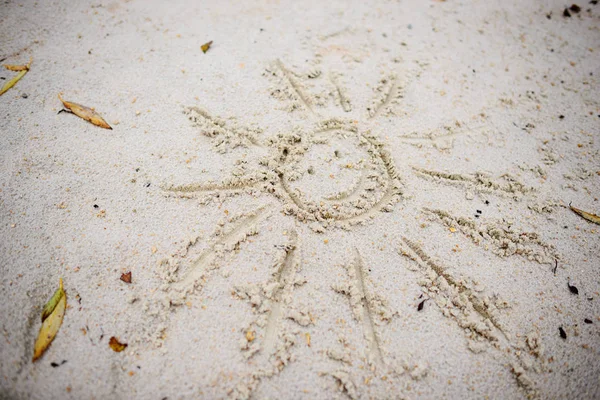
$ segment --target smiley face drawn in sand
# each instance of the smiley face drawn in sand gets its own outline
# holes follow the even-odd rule
[[[272,197],[282,208],[275,214],[271,203],[249,213],[233,216],[218,230],[211,245],[195,259],[190,260],[185,256],[174,256],[161,263],[162,276],[168,283],[166,290],[169,306],[183,305],[187,296],[200,290],[224,257],[248,237],[257,234],[260,226],[273,216],[296,219],[296,224],[307,224],[315,234],[338,228],[347,229],[383,218],[382,213],[395,211],[395,204],[403,199],[404,187],[391,154],[375,132],[378,127],[372,122],[382,116],[392,116],[400,102],[404,85],[395,74],[386,74],[375,89],[375,98],[365,109],[364,117],[353,114],[353,103],[340,84],[340,75],[312,69],[305,73],[296,73],[277,60],[264,73],[275,82],[271,94],[285,103],[290,111],[301,110],[311,121],[306,128],[298,128],[266,138],[260,129],[243,127],[215,116],[196,106],[186,108],[184,112],[195,127],[213,141],[215,151],[224,152],[243,146],[256,155],[251,161],[240,160],[233,174],[219,182],[198,182],[181,185],[164,185],[163,190],[170,196],[185,198],[203,198],[203,205],[214,196],[254,196],[257,192]],[[476,350],[496,352],[509,364],[516,383],[529,395],[536,395],[536,385],[527,373],[534,364],[536,372],[544,369],[536,354],[540,353],[539,337],[532,333],[525,334],[526,341],[515,341],[506,333],[502,310],[507,304],[495,294],[479,288],[477,282],[454,275],[428,255],[415,240],[403,236],[397,244],[398,254],[409,259],[413,268],[422,274],[421,286],[424,294],[464,330],[469,346]],[[301,247],[302,239],[295,230],[288,235],[289,241],[282,245],[270,272],[271,278],[264,283],[235,288],[236,297],[251,303],[255,319],[241,330],[244,344],[242,350],[247,358],[257,358],[263,367],[245,377],[235,390],[235,397],[246,398],[264,379],[277,375],[292,358],[290,351],[296,341],[293,326],[307,326],[315,323],[311,311],[294,306],[294,289],[307,283],[298,276],[302,256]],[[384,296],[378,292],[359,248],[357,244],[345,268],[346,283],[334,287],[335,292],[347,297],[357,324],[367,344],[366,357],[371,368],[398,378],[406,372],[414,379],[423,375],[421,368],[395,365],[381,344],[379,332],[394,316]],[[422,209],[422,213],[454,232],[458,231],[477,244],[483,244],[499,257],[518,255],[543,264],[553,264],[557,256],[552,246],[545,243],[533,233],[519,231],[505,222],[495,221],[482,223],[468,218],[457,217],[444,210]],[[409,170],[416,176],[438,183],[462,187],[466,191],[513,198],[527,196],[532,190],[508,174],[495,178],[485,174],[452,174],[415,167]],[[442,127],[439,131],[399,136],[406,145],[427,145],[440,148],[452,144],[455,136],[471,131],[467,128],[459,132]],[[356,392],[344,353],[327,352],[327,358],[340,363],[340,368],[328,373],[346,393]],[[356,118],[325,118],[317,111],[328,99],[334,101],[340,110]],[[329,79],[326,94],[315,95],[306,88],[308,80]],[[197,238],[190,241],[186,250],[196,245]]]

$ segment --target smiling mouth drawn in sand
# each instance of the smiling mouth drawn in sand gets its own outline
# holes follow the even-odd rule
[[[241,350],[248,359],[257,359],[260,367],[241,380],[232,393],[238,398],[248,397],[264,379],[277,374],[292,360],[290,350],[296,342],[297,328],[314,325],[315,318],[312,311],[294,304],[294,289],[307,283],[300,275],[303,254],[301,233],[308,234],[297,225],[306,224],[315,235],[335,228],[350,229],[373,220],[384,222],[381,213],[395,211],[395,204],[405,199],[405,188],[392,157],[375,131],[372,121],[382,116],[392,116],[398,107],[405,86],[395,74],[387,74],[375,89],[375,98],[357,119],[323,118],[318,109],[329,97],[315,95],[305,88],[305,82],[328,78],[329,96],[341,111],[353,114],[354,104],[339,83],[343,76],[314,69],[304,74],[295,73],[278,60],[268,67],[265,74],[274,81],[273,96],[280,99],[290,111],[301,110],[311,121],[308,129],[297,128],[273,137],[263,137],[262,129],[242,127],[219,118],[197,106],[187,107],[184,112],[198,131],[212,140],[216,151],[227,152],[241,146],[256,152],[256,165],[252,168],[247,161],[240,161],[234,174],[220,182],[192,183],[181,185],[164,185],[163,189],[169,197],[202,198],[205,205],[213,196],[254,196],[257,192],[272,196],[280,206],[280,213],[273,212],[273,203],[244,214],[232,216],[218,228],[212,246],[190,261],[186,255],[196,244],[199,238],[190,240],[181,256],[174,256],[161,263],[161,276],[168,282],[166,293],[171,306],[183,304],[187,296],[200,290],[224,257],[251,236],[259,234],[266,221],[278,218],[294,218],[297,228],[287,233],[289,241],[281,245],[271,269],[271,279],[264,283],[234,288],[236,297],[249,303],[255,316],[254,321],[240,329],[243,344]],[[444,315],[463,328],[470,349],[474,352],[490,351],[496,353],[510,369],[516,382],[528,396],[537,396],[535,381],[529,374],[541,373],[545,367],[541,357],[542,347],[535,332],[525,332],[518,341],[508,335],[502,309],[510,306],[496,294],[489,292],[470,279],[456,276],[426,253],[407,233],[397,243],[397,253],[411,261],[411,267],[422,274],[421,285],[424,295],[439,307]],[[390,359],[378,333],[395,315],[371,278],[360,250],[360,243],[355,243],[353,254],[345,261],[346,280],[331,289],[347,298],[358,329],[362,330],[366,345],[365,358],[372,373],[389,376],[393,379],[421,379],[427,372],[425,367],[410,366]],[[431,220],[463,235],[501,257],[518,255],[541,264],[553,264],[558,256],[553,247],[543,242],[533,233],[523,232],[502,221],[479,222],[438,209],[421,209]],[[461,174],[430,170],[415,166],[409,169],[415,176],[440,184],[459,186],[465,191],[503,198],[521,199],[535,192],[507,173],[496,178],[483,173]],[[442,133],[432,132],[397,136],[408,145],[431,146],[442,149],[453,145],[453,138],[460,134],[470,135],[473,129],[455,123],[455,129],[441,128]],[[354,383],[356,372],[349,369],[348,356],[336,349],[332,349],[325,355],[339,366],[323,375],[333,377],[341,390],[355,398],[360,391]],[[342,182],[336,191],[325,193],[319,186],[319,181],[338,178]]]

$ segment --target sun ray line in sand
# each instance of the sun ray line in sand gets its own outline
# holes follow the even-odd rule
[[[207,283],[211,273],[221,267],[219,262],[234,251],[251,236],[258,235],[260,224],[271,216],[272,212],[270,205],[263,205],[251,211],[238,214],[228,217],[227,221],[221,221],[214,233],[215,239],[195,257],[190,254],[200,241],[200,234],[187,240],[185,246],[177,252],[168,257],[162,259],[159,264],[158,276],[164,283],[161,288],[161,295],[153,298],[144,299],[142,305],[153,322],[145,327],[144,331],[156,346],[162,346],[165,338],[165,332],[169,328],[170,312],[172,308],[176,308],[188,303],[188,296],[199,293]],[[139,296],[133,296],[132,301],[140,300]]]
[[[390,321],[394,314],[389,308],[386,299],[367,286],[367,273],[362,256],[356,246],[353,251],[353,259],[349,262],[342,265],[346,271],[348,279],[346,283],[335,285],[332,287],[334,291],[347,297],[355,320],[363,325],[362,329],[364,337],[367,343],[367,362],[374,368],[387,366],[386,365],[378,331],[378,324],[374,318],[378,315],[382,322],[387,323]]]
[[[460,124],[460,126],[447,125],[424,132],[416,132],[397,136],[404,143],[419,147],[426,145],[432,146],[440,150],[444,150],[453,148],[455,139],[464,136],[469,136],[474,134],[483,135],[482,130],[487,126],[483,124],[472,127],[466,125]],[[442,129],[446,132],[439,133]],[[459,124],[458,121],[454,124]]]
[[[400,94],[399,86],[395,75],[391,75],[381,80],[377,91],[382,92],[383,96],[373,101],[374,105],[368,108],[369,115],[368,119],[371,120],[375,119],[383,110],[391,105],[397,98]]]
[[[164,185],[161,187],[164,191],[173,193],[174,194],[188,194],[219,191],[233,191],[240,190],[257,186],[258,182],[252,178],[245,179],[247,180],[241,179],[231,183],[224,182],[216,183],[195,183],[179,185]]]
[[[270,359],[277,353],[277,343],[282,336],[281,323],[288,318],[303,327],[312,324],[312,319],[306,310],[301,310],[291,307],[292,295],[295,287],[306,283],[303,279],[296,277],[301,263],[299,252],[299,243],[297,231],[293,230],[286,233],[288,240],[287,244],[279,247],[281,251],[274,261],[270,278],[266,283],[236,286],[235,292],[238,297],[249,301],[258,317],[244,329],[246,340],[242,348],[247,358],[251,358],[256,354],[260,353],[262,362],[268,364]],[[255,340],[255,332],[263,332],[261,340]]]
[[[490,349],[497,354],[501,354],[515,379],[517,384],[526,394],[530,398],[539,398],[539,393],[534,380],[530,377],[530,373],[541,372],[544,368],[544,362],[539,334],[535,332],[529,333],[523,343],[516,343],[506,331],[505,327],[500,323],[498,316],[500,309],[508,307],[507,303],[500,300],[495,296],[487,296],[481,293],[476,283],[463,278],[458,279],[448,272],[448,270],[432,260],[417,243],[402,237],[398,252],[416,263],[424,278],[419,284],[439,308],[443,315],[457,323],[459,327],[463,328],[468,341],[468,348],[476,354]]]
[[[458,231],[471,240],[474,244],[478,245],[482,243],[493,253],[500,257],[507,257],[515,255],[519,255],[531,261],[534,261],[540,264],[555,265],[556,260],[561,258],[552,244],[544,243],[537,233],[521,231],[514,228],[511,223],[503,221],[493,221],[485,223],[477,223],[472,219],[464,217],[457,217],[443,210],[436,210],[424,208],[423,212],[429,215],[440,223],[452,230]]]
[[[314,109],[311,104],[310,97],[306,94],[305,94],[303,89],[293,76],[293,73],[284,65],[282,61],[278,59],[275,63],[277,67],[282,73],[284,77],[287,82],[289,87],[298,98],[303,106],[308,110],[311,115],[315,117],[319,115],[317,113]]]
[[[332,85],[334,86],[338,101],[340,106],[344,112],[352,112],[352,104],[350,100],[346,94],[344,88],[343,90],[340,84],[339,85],[338,79],[333,72],[329,72],[329,79]]]
[[[436,171],[418,167],[411,167],[417,176],[434,182],[441,183],[463,187],[481,193],[492,193],[497,195],[508,196],[518,199],[522,198],[524,195],[534,191],[534,189],[525,185],[512,175],[505,173],[498,178],[494,178],[485,173],[477,172],[470,174],[451,173],[440,171]]]
[[[269,279],[263,283],[236,286],[234,293],[238,298],[249,302],[256,317],[246,326],[242,330],[244,337],[241,348],[246,359],[254,359],[253,364],[257,366],[253,371],[243,377],[231,392],[234,398],[249,398],[257,389],[262,381],[278,375],[293,359],[291,352],[291,348],[296,345],[296,337],[301,333],[284,321],[290,321],[300,326],[305,327],[314,324],[314,319],[308,310],[294,306],[293,301],[294,288],[307,282],[297,275],[301,264],[300,244],[297,232],[293,230],[286,233],[288,240],[286,245],[275,246],[280,250],[274,262]]]
[[[293,282],[295,273],[297,268],[295,256],[297,244],[297,232],[293,230],[290,234],[290,241],[288,245],[289,250],[286,251],[284,260],[278,266],[273,276],[276,286],[271,295],[271,306],[265,330],[264,347],[264,352],[266,356],[270,356],[275,348],[275,343],[278,330],[278,325],[282,316],[282,300],[286,290],[289,286],[289,282]]]
[[[371,359],[373,364],[378,365],[384,363],[381,347],[373,317],[373,299],[369,291],[366,290],[364,278],[365,268],[362,258],[357,248],[354,249],[355,257],[353,264],[356,288],[358,289],[362,305],[362,317],[364,324],[364,335],[368,342],[370,350],[369,359]]]
[[[252,146],[262,148],[263,144],[260,138],[262,131],[261,129],[238,126],[235,122],[227,122],[221,118],[212,116],[205,110],[196,106],[189,106],[184,108],[184,114],[186,114],[193,127],[199,128],[202,134],[210,138],[217,139],[213,145],[219,152],[223,152],[239,146],[247,147]]]
[[[169,292],[171,293],[171,303],[182,302],[186,296],[199,287],[209,271],[215,268],[214,263],[228,252],[234,249],[237,245],[248,237],[257,233],[257,225],[271,214],[267,207],[263,206],[244,216],[241,219],[228,233],[224,233],[213,245],[206,250],[197,258],[190,265],[184,273],[178,273],[180,262],[175,266],[170,276]],[[179,299],[173,298],[173,294],[178,294]],[[167,259],[163,264],[170,264]]]

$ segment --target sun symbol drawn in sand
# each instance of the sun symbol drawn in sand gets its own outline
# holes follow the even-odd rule
[[[280,219],[294,219],[296,228],[285,233],[289,241],[278,246],[267,282],[234,288],[237,298],[250,304],[255,317],[249,325],[240,330],[241,348],[247,359],[256,361],[260,367],[241,380],[230,394],[239,398],[249,398],[262,381],[278,374],[293,360],[292,349],[299,340],[311,340],[294,327],[315,326],[315,315],[308,309],[294,305],[294,291],[307,282],[300,274],[302,262],[302,235],[321,234],[330,230],[350,230],[369,223],[385,223],[387,213],[395,212],[395,204],[405,201],[405,187],[392,155],[378,134],[374,121],[382,117],[393,118],[402,98],[407,81],[398,74],[385,74],[375,89],[374,100],[359,113],[342,85],[344,75],[312,67],[300,74],[278,60],[266,69],[265,74],[273,84],[271,95],[281,100],[288,110],[304,114],[310,123],[267,138],[259,128],[248,128],[212,115],[202,107],[187,107],[184,112],[199,132],[212,140],[215,151],[224,152],[240,147],[256,152],[256,157],[239,161],[233,174],[219,182],[194,182],[183,185],[163,185],[168,197],[199,199],[205,204],[215,198],[245,196],[271,199],[268,203],[250,212],[232,216],[218,228],[210,246],[193,260],[186,256],[187,250],[195,246],[198,239],[190,241],[181,255],[164,260],[161,267],[170,306],[184,304],[188,296],[201,290],[224,257],[266,224],[277,226]],[[540,338],[535,332],[525,332],[518,341],[507,334],[502,314],[506,304],[497,294],[482,290],[470,279],[456,276],[426,253],[416,240],[401,236],[396,249],[422,277],[419,283],[426,298],[463,329],[469,348],[475,352],[494,352],[510,370],[525,396],[537,396],[535,380],[530,376],[544,371]],[[340,349],[329,349],[324,356],[338,366],[322,375],[334,381],[344,393],[353,398],[364,394],[355,381],[369,381],[377,376],[400,382],[405,379],[426,379],[426,367],[391,359],[381,341],[381,331],[396,315],[370,275],[358,242],[346,261],[343,274],[348,279],[331,289],[347,298],[357,329],[361,330],[366,344],[361,358],[368,368],[352,368],[351,346],[343,342]],[[422,213],[454,232],[458,232],[501,257],[518,255],[540,263],[552,264],[557,257],[553,247],[540,240],[536,234],[520,231],[501,221],[481,222],[438,209],[421,209]],[[414,167],[409,169],[416,176],[436,183],[459,186],[468,191],[504,197],[522,197],[533,191],[508,174],[495,178],[485,174],[454,174]],[[432,131],[399,136],[406,145],[451,146],[455,136],[471,132],[468,127],[457,124]],[[333,102],[340,113],[353,116],[326,118],[320,112],[322,107]],[[327,193],[333,175],[330,166],[334,166],[342,185],[336,191]],[[326,168],[315,167],[320,162],[326,162]],[[325,88],[316,93],[314,87]]]

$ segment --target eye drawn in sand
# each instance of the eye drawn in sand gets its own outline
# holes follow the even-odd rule
[[[240,162],[232,175],[217,182],[192,182],[182,185],[162,185],[166,196],[200,200],[201,204],[209,204],[214,197],[241,196],[268,198],[268,203],[252,211],[231,217],[219,228],[211,244],[195,258],[186,257],[187,251],[197,245],[198,238],[191,239],[181,255],[165,260],[161,266],[161,275],[166,283],[164,290],[169,307],[184,304],[188,295],[199,293],[223,258],[252,235],[259,235],[265,224],[277,227],[276,219],[285,218],[297,227],[288,234],[288,242],[280,244],[271,267],[269,279],[262,283],[236,287],[233,291],[236,298],[248,304],[254,317],[248,325],[239,328],[241,352],[257,366],[229,394],[236,398],[250,398],[264,379],[274,378],[293,358],[292,349],[300,339],[300,327],[318,327],[318,317],[308,308],[295,304],[294,291],[308,282],[301,275],[303,260],[302,237],[337,229],[354,229],[373,220],[384,222],[383,213],[395,211],[395,203],[408,201],[406,190],[391,153],[376,133],[375,119],[396,116],[407,82],[399,73],[386,73],[374,90],[374,99],[361,109],[347,93],[344,74],[315,67],[302,74],[278,60],[267,67],[265,75],[272,81],[271,95],[282,101],[288,111],[298,111],[307,118],[305,126],[267,137],[262,129],[245,127],[213,115],[199,106],[186,107],[184,113],[201,134],[211,139],[216,152],[228,152],[238,147],[245,147],[254,160]],[[408,259],[424,278],[418,283],[444,316],[454,321],[462,328],[469,347],[474,352],[491,352],[502,358],[526,396],[537,397],[535,381],[529,374],[544,371],[540,338],[534,333],[526,334],[526,342],[518,342],[507,335],[502,311],[507,305],[494,293],[481,292],[469,279],[455,277],[423,251],[416,241],[403,237],[398,244],[398,254]],[[398,312],[390,309],[384,294],[376,290],[361,252],[361,243],[355,243],[351,258],[343,263],[347,280],[331,288],[346,297],[354,319],[355,329],[362,332],[366,371],[396,379],[420,379],[428,375],[425,369],[396,364],[389,359],[380,333]],[[554,248],[532,233],[522,232],[503,222],[477,222],[444,211],[422,208],[422,215],[465,236],[500,257],[520,256],[541,264],[551,264],[558,256]],[[479,172],[461,174],[411,167],[406,169],[416,177],[441,185],[457,186],[468,193],[480,193],[518,201],[536,192],[507,173],[496,177]],[[351,369],[347,338],[339,339],[344,350],[330,349],[323,356],[339,365],[321,375],[333,380],[344,393],[353,398],[362,396],[362,390],[355,382],[356,368]],[[450,146],[457,135],[471,133],[475,128],[456,126],[461,129],[443,128],[439,131],[395,136],[408,145],[431,145],[441,150]],[[329,185],[318,186],[326,178],[314,164],[317,159],[336,167],[343,183],[332,192]],[[351,114],[355,119],[323,116],[332,101],[339,114]],[[327,89],[314,91],[315,82],[323,84]],[[362,373],[361,380],[371,380]]]

